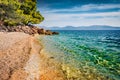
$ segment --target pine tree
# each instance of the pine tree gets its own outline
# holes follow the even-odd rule
[[[21,23],[27,25],[29,22],[33,24],[37,24],[43,21],[44,20],[44,16],[43,18],[39,11],[37,11],[37,6],[36,8],[37,1],[35,0],[0,0],[0,20],[2,21],[7,25],[12,25],[10,26],[15,25],[17,25]]]

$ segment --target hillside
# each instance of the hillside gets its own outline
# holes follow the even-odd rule
[[[43,28],[51,30],[120,30],[120,27],[111,26],[103,25],[94,25],[90,26],[80,26],[76,27],[72,26],[58,27],[43,27]]]

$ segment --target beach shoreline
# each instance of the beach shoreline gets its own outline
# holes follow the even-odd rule
[[[33,80],[64,80],[63,77],[64,76],[62,72],[61,70],[61,72],[57,69],[59,68],[52,64],[57,64],[52,59],[42,52],[43,47],[42,46],[36,37],[39,35],[34,36],[34,37],[24,33],[18,32],[0,32],[0,62],[1,66],[0,71],[0,80]]]
[[[0,80],[40,80],[97,80],[112,80],[112,76],[110,77],[106,75],[100,73],[98,69],[93,66],[87,66],[87,63],[82,63],[85,65],[79,64],[82,66],[80,67],[76,67],[76,66],[79,62],[74,60],[71,56],[73,55],[69,55],[69,56],[60,50],[55,47],[54,46],[53,48],[54,44],[50,39],[43,37],[49,37],[47,36],[43,35],[39,35],[37,34],[33,36],[20,32],[0,32]],[[69,62],[66,61],[68,58]],[[50,37],[52,36],[48,36]],[[47,46],[46,44],[47,42]],[[115,80],[117,80],[116,78]]]

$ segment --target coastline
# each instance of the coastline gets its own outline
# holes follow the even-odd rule
[[[43,52],[42,51],[43,48],[37,38],[35,37],[39,35],[35,35],[34,37],[24,33],[18,32],[10,32],[4,33],[6,32],[0,32],[0,79],[3,80],[22,80],[57,80],[66,80],[62,77],[64,77],[64,75],[61,70],[60,70],[58,66],[55,66],[56,62],[49,57],[48,55]]]
[[[43,43],[39,38],[41,37],[42,38],[46,35],[35,35],[35,38],[38,40],[42,47],[42,50],[40,52],[40,80],[67,80],[67,79],[61,67],[61,62],[60,62],[57,60],[55,60],[55,57],[52,57],[54,56],[46,52],[45,47],[43,44]]]
[[[112,80],[112,75],[111,78],[100,73],[95,67],[91,66],[87,66],[87,62],[85,65],[81,65],[81,67],[76,67],[76,64],[80,63],[74,60],[76,59],[72,59],[71,55],[65,55],[60,49],[60,54],[59,51],[55,47],[51,46],[54,45],[49,38],[44,39],[45,35],[40,35],[36,34],[33,36],[20,32],[7,32],[9,33],[4,32],[0,32],[0,80],[40,80],[97,80]],[[66,61],[67,57],[69,60],[69,62]],[[48,49],[48,47],[53,47],[51,48]],[[45,45],[46,42],[48,45]],[[54,50],[53,51],[53,52],[50,51]],[[46,47],[44,46],[48,46]],[[56,52],[57,50],[57,54]],[[116,78],[115,80],[117,80]],[[42,39],[44,40],[41,40]]]

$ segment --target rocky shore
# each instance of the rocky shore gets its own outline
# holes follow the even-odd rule
[[[37,35],[35,34],[42,35],[56,35],[60,33],[56,32],[53,32],[49,30],[44,30],[43,28],[39,28],[35,26],[21,26],[23,25],[15,26],[8,26],[2,25],[0,22],[0,80],[35,80],[64,80],[63,74],[62,71],[52,64],[57,64],[53,61],[51,62],[49,57],[43,53],[41,51],[42,47],[41,45],[35,36]],[[54,67],[56,69],[50,69]],[[47,70],[47,74],[46,72]]]
[[[47,35],[56,35],[60,33],[56,32],[53,32],[49,30],[44,30],[43,28],[39,28],[35,26],[30,25],[28,26],[24,25],[23,27],[22,25],[16,26],[8,26],[0,25],[0,32],[23,32],[27,34],[34,35],[34,34],[38,34],[42,35],[40,34]]]

